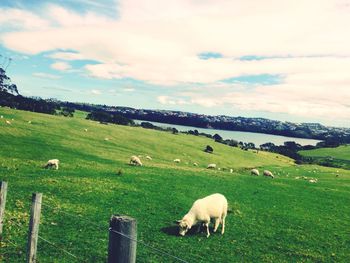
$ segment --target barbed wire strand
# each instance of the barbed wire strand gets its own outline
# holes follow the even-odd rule
[[[134,242],[139,243],[155,251],[159,254],[168,255],[166,256],[171,257],[181,262],[188,263],[188,262],[184,260],[165,251],[160,249],[154,248],[154,247],[147,244],[142,241],[137,240],[133,238],[118,231],[114,230],[111,228],[109,228],[109,231],[120,235]]]
[[[81,262],[78,257],[73,254],[67,250],[48,240],[39,235],[38,234],[38,238],[49,244],[62,252],[63,252],[76,259],[80,261],[78,262]],[[27,227],[23,225],[22,225],[17,222],[13,221],[10,221],[15,225],[16,225],[21,228]],[[17,245],[8,240],[8,242],[12,244],[17,247]],[[85,262],[84,260],[83,262]]]
[[[82,261],[78,258],[79,257],[75,255],[65,249],[64,249],[60,247],[54,243],[46,239],[39,235],[38,234],[38,238],[52,246],[66,254],[72,257],[78,261],[80,262]],[[85,262],[84,260],[83,262]]]
[[[133,238],[115,230],[109,229],[109,231],[113,231],[113,232],[121,235],[127,238],[143,245],[151,250],[155,251],[156,253],[165,255],[169,257],[171,257],[181,262],[189,263],[188,262],[188,261],[182,259],[174,255],[173,255],[162,249],[156,248],[142,241],[133,239]],[[56,208],[54,208],[46,204],[38,202],[39,203],[43,206],[53,210],[57,210],[62,213],[68,215],[72,217],[78,217],[89,223],[99,228],[103,231],[106,231],[104,227],[88,220],[83,217],[82,215],[69,213],[60,209]],[[198,257],[199,258],[200,257],[196,255],[196,257]],[[204,260],[201,258],[200,256],[201,260]]]

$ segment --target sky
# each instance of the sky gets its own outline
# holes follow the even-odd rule
[[[22,95],[73,101],[151,109],[179,110],[207,114],[252,117],[262,117],[284,121],[303,122],[318,122],[332,126],[350,127],[350,0],[309,0],[305,1],[273,0],[258,1],[254,0],[109,0],[102,1],[80,0],[43,1],[39,0],[0,0],[0,66],[7,68],[7,74],[17,86]]]

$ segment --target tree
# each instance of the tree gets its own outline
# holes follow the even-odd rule
[[[222,142],[223,138],[218,134],[215,134],[213,137],[216,142]]]
[[[73,117],[73,115],[75,111],[75,109],[71,107],[62,107],[61,112],[59,114],[64,116],[67,117]]]
[[[11,79],[7,76],[5,70],[2,68],[0,68],[0,91],[10,93],[15,95],[19,95],[19,93],[16,85],[11,83]]]
[[[208,153],[213,153],[213,148],[211,146],[207,145],[204,151]]]

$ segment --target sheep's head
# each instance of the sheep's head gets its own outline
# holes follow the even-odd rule
[[[179,226],[179,234],[182,236],[184,236],[191,227],[189,225],[186,219],[181,219],[183,220],[178,220],[177,223]]]

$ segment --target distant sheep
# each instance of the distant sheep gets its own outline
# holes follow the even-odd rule
[[[147,155],[146,158],[146,159],[151,160],[152,160],[152,157],[151,157]]]
[[[11,125],[11,122],[8,120],[6,120],[6,124]]]
[[[233,169],[231,167],[230,172],[231,173],[233,173]]]
[[[216,164],[215,164],[211,163],[213,164],[208,164],[207,169],[216,169]]]
[[[28,120],[28,124],[31,124],[33,122],[29,121]]]
[[[259,176],[259,170],[257,169],[252,169],[251,171],[251,175]]]
[[[180,163],[182,161],[179,159],[174,159],[175,164],[176,163]]]
[[[104,138],[105,141],[109,141],[109,138],[105,137],[107,138]]]
[[[269,177],[274,178],[274,176],[271,171],[267,170],[264,170],[263,175]]]
[[[222,194],[216,193],[195,201],[189,211],[182,219],[177,221],[179,228],[179,234],[183,237],[190,228],[198,223],[198,232],[200,229],[200,227],[203,223],[206,227],[207,233],[207,237],[211,236],[210,235],[209,228],[210,220],[213,219],[215,220],[214,227],[214,232],[216,232],[220,223],[222,224],[221,234],[224,234],[225,226],[225,220],[227,213],[228,203],[226,198]]]
[[[317,183],[317,179],[310,179],[309,182],[312,183]]]
[[[3,119],[3,115],[1,115],[0,118]]]
[[[50,159],[52,160],[48,160],[48,161],[44,166],[44,168],[55,168],[57,171],[59,167],[59,160],[57,159]]]
[[[198,166],[198,165],[195,161],[193,164],[194,166]]]
[[[89,130],[85,128],[84,131],[87,132]]]
[[[138,158],[140,157],[135,156],[131,156],[130,163],[132,165],[138,166],[142,166],[142,163],[140,159]]]

